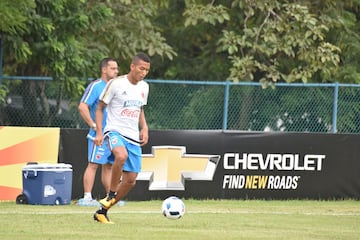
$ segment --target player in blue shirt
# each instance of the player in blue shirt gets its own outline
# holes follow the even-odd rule
[[[102,165],[101,176],[101,182],[105,189],[105,192],[108,192],[110,187],[111,170],[112,162],[108,158],[110,151],[106,145],[96,146],[93,141],[96,135],[95,113],[99,98],[99,97],[109,80],[118,76],[118,65],[115,59],[111,58],[104,58],[100,64],[101,77],[91,82],[87,87],[81,99],[78,109],[81,116],[90,128],[87,136],[88,142],[88,164],[83,175],[84,197],[78,201],[78,205],[93,206],[99,204],[92,197],[92,190],[97,170],[99,165]],[[102,125],[104,128],[106,119],[105,117]],[[107,114],[106,110],[103,114]]]

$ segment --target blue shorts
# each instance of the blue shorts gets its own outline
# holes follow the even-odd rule
[[[120,134],[117,132],[112,132],[110,131],[105,134],[104,138],[104,142],[107,142],[111,150],[118,146],[124,146],[128,154],[128,157],[125,162],[123,166],[123,171],[134,172],[138,173],[141,171],[142,151],[141,147],[132,143],[125,138]],[[114,157],[112,153],[111,156],[113,162]]]
[[[109,156],[111,156],[111,152],[109,148],[105,142],[102,146],[96,146],[93,141],[94,140],[88,139],[88,162],[104,165],[102,164],[113,164],[114,159]]]

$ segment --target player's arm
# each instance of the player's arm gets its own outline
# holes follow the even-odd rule
[[[141,107],[140,115],[139,117],[140,135],[140,140],[141,144],[140,145],[142,146],[148,143],[149,136],[148,133],[148,128],[147,124],[143,107]]]
[[[98,105],[97,103],[95,114],[96,132],[96,136],[94,140],[94,142],[97,146],[101,146],[103,142],[103,138],[102,125],[104,114],[104,110],[106,106],[106,104],[101,100],[99,100]]]
[[[78,107],[78,110],[80,115],[87,124],[87,125],[95,130],[96,126],[95,122],[94,121],[91,117],[89,107],[86,103],[82,102],[81,101]]]

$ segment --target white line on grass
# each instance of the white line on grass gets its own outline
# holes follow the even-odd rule
[[[215,211],[209,210],[205,210],[201,211],[187,211],[187,214],[240,214],[247,215],[252,214],[259,215],[257,214],[266,215],[306,215],[317,216],[315,215],[324,216],[360,216],[360,212],[346,212],[328,213],[306,212],[270,212],[262,211],[264,212],[256,211],[245,211],[213,210]],[[17,215],[53,215],[76,214],[93,214],[96,210],[76,211],[61,210],[59,211],[44,211],[24,212],[20,211],[8,210],[3,209],[0,213],[0,215],[16,214]],[[135,210],[118,210],[112,209],[111,213],[136,214],[161,214],[161,211]]]

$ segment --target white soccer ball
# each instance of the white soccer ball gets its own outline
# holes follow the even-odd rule
[[[182,217],[185,213],[185,205],[181,199],[175,196],[172,196],[165,199],[162,204],[162,213],[166,218],[171,219],[178,219]]]

